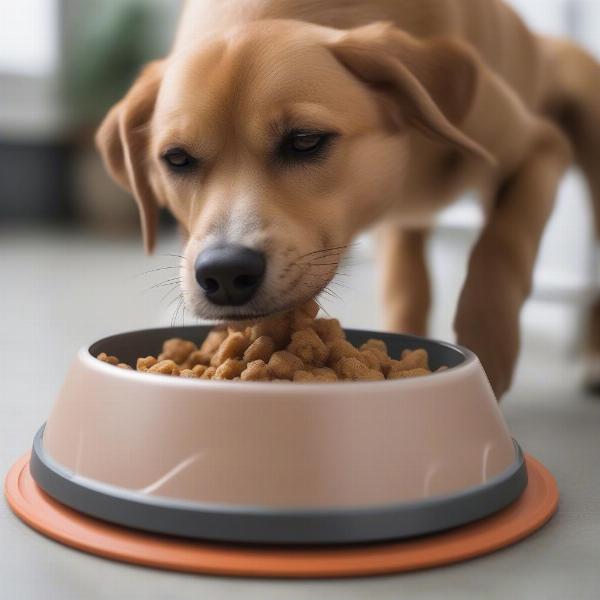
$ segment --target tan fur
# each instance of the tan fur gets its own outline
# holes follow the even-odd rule
[[[335,274],[342,250],[357,233],[376,223],[388,229],[384,234],[385,290],[390,328],[425,334],[430,295],[424,252],[426,234],[437,212],[469,188],[479,190],[489,219],[473,251],[455,322],[458,340],[479,353],[498,397],[508,388],[519,348],[519,311],[528,294],[538,245],[561,177],[572,160],[570,147],[592,181],[600,215],[600,182],[594,167],[600,148],[595,132],[600,125],[600,67],[575,45],[534,36],[502,1],[494,0],[195,0],[186,3],[171,54],[144,71],[128,95],[110,112],[98,135],[98,144],[111,174],[134,194],[140,208],[147,250],[153,248],[158,204],[169,207],[188,235],[181,272],[190,310],[206,318],[241,318],[281,311],[317,294]],[[249,305],[227,312],[206,302],[195,283],[192,266],[197,253],[218,239],[260,248],[268,257],[267,279]],[[283,130],[292,127],[339,133],[321,163],[285,168],[273,159],[273,149]],[[203,164],[191,174],[173,176],[159,158],[168,146],[183,147]]]

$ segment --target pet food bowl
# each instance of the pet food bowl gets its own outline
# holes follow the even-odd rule
[[[354,330],[347,331],[348,339],[357,346],[373,336],[385,340],[392,356],[398,356],[403,349],[423,347],[429,352],[432,369],[446,364],[447,370],[427,376],[389,381],[328,383],[216,382],[145,374],[113,367],[93,357],[103,351],[133,365],[137,356],[156,355],[165,339],[176,336],[201,341],[208,332],[207,326],[147,330],[111,336],[79,351],[48,420],[35,437],[30,465],[31,474],[42,490],[62,504],[103,521],[150,532],[205,540],[270,544],[335,544],[384,541],[434,533],[484,518],[510,505],[522,494],[528,482],[523,453],[510,436],[484,372],[476,356],[465,348],[414,337]]]

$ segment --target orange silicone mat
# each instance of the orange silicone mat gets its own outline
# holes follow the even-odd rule
[[[88,517],[62,505],[45,494],[31,478],[28,454],[17,461],[6,476],[5,495],[13,511],[28,525],[56,541],[89,553],[116,560],[153,567],[188,572],[237,576],[311,578],[363,576],[418,570],[463,561],[489,553],[523,539],[544,525],[556,511],[559,495],[555,480],[547,469],[533,457],[526,456],[529,479],[528,486],[519,500],[492,516],[466,526],[437,534],[409,540],[366,545],[315,547],[248,546],[206,542],[154,535],[114,525]]]

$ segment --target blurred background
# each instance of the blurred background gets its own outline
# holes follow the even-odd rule
[[[142,254],[135,203],[106,176],[93,145],[93,131],[110,106],[124,94],[142,64],[167,52],[180,10],[178,0],[105,0],[101,2],[74,0],[0,0],[3,9],[0,24],[0,260],[3,288],[0,300],[0,335],[11,342],[0,351],[19,349],[23,352],[34,343],[48,351],[59,346],[66,350],[51,357],[51,368],[63,371],[74,348],[88,340],[122,329],[191,321],[189,315],[175,314],[177,291],[166,281],[175,270],[153,271],[177,263],[179,240],[174,226],[166,217],[158,253],[149,259]],[[585,309],[597,287],[596,254],[585,187],[575,171],[563,182],[557,209],[547,233],[536,273],[535,291],[522,316],[526,344],[565,358],[579,355],[585,322]],[[472,199],[466,198],[443,215],[430,245],[436,299],[431,323],[434,336],[452,339],[452,313],[465,272],[466,258],[481,224],[481,215]],[[347,263],[347,275],[332,288],[341,298],[324,298],[327,310],[350,326],[381,328],[382,317],[377,298],[372,239],[366,234]],[[512,2],[536,31],[574,37],[600,56],[600,2],[593,0],[523,0]]]

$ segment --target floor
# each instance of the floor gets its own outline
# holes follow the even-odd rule
[[[580,364],[565,356],[565,349],[527,337],[516,384],[501,406],[513,434],[525,449],[543,461],[555,475],[562,493],[559,513],[544,529],[517,546],[462,564],[420,573],[366,579],[298,582],[237,579],[184,575],[119,564],[74,551],[38,535],[13,516],[5,502],[0,502],[0,596],[6,598],[64,600],[207,598],[217,600],[240,597],[260,600],[392,598],[491,598],[590,599],[599,597],[600,583],[600,401],[580,393]],[[0,366],[0,471],[5,472],[27,449],[37,428],[46,418],[71,357],[80,346],[112,332],[170,323],[174,306],[166,307],[173,293],[161,302],[169,286],[146,289],[171,277],[169,269],[141,275],[142,271],[177,264],[173,256],[144,257],[137,240],[112,239],[87,233],[0,229]],[[335,288],[344,299],[328,301],[327,309],[349,325],[374,327],[380,324],[379,310],[374,310],[373,270],[360,259],[349,267],[349,288]],[[450,298],[442,294],[434,318],[434,334],[446,337]],[[176,239],[167,238],[158,253],[177,253]]]

